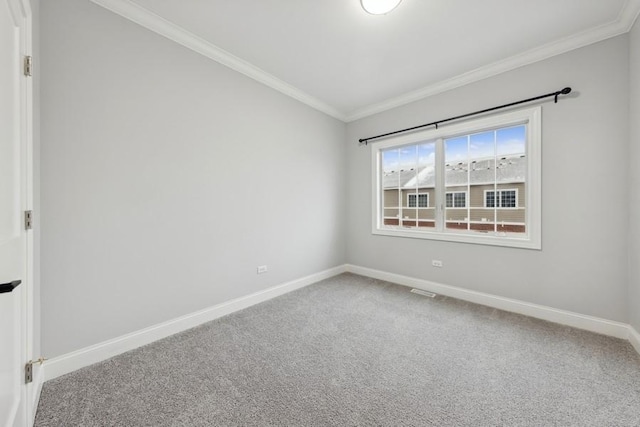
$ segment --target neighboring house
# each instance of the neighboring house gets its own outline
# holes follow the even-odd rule
[[[525,154],[502,156],[497,159],[491,158],[478,159],[467,162],[445,163],[445,198],[442,202],[445,213],[446,228],[484,232],[501,232],[524,233],[526,229],[526,167],[527,163]],[[382,185],[384,190],[383,205],[384,213],[384,225],[391,227],[430,228],[435,227],[435,210],[437,206],[435,198],[435,176],[433,165],[384,172]]]

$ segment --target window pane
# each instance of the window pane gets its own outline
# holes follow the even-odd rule
[[[466,202],[466,194],[469,188],[469,153],[470,139],[468,135],[458,137],[444,140],[445,173],[445,195],[450,194],[450,196],[446,196],[445,219],[445,228],[449,229],[464,230],[468,229],[469,223],[469,213]]]
[[[402,147],[399,151],[399,162],[401,170],[406,171],[415,168],[417,164],[417,146],[413,145],[411,146]]]
[[[445,227],[460,230],[464,229],[482,233],[495,232],[521,233],[526,231],[525,223],[526,213],[523,204],[519,204],[519,191],[525,192],[526,162],[526,125],[520,125],[459,136],[444,140],[445,174]]]
[[[399,150],[395,149],[381,151],[382,185],[383,190],[382,199],[383,209],[381,222],[383,226],[389,226],[393,227],[399,225],[400,205],[400,196],[401,198],[399,183],[400,176],[399,167]]]
[[[495,135],[494,131],[489,131],[476,134],[470,135],[469,146],[469,157],[474,160],[485,159],[491,158],[495,156]]]
[[[494,210],[487,207],[485,197],[485,191],[493,189],[493,184],[495,180],[495,168],[496,134],[495,130],[491,130],[469,135],[469,166],[470,164],[468,198],[470,223],[469,228],[471,231],[485,233],[494,231],[495,217]]]
[[[417,210],[416,212],[417,202],[417,173],[418,159],[417,144],[400,148],[400,184],[402,189],[403,199],[403,207],[401,217],[401,226],[412,228],[416,226]]]
[[[526,129],[525,125],[518,125],[520,126],[500,129],[496,131],[497,147],[497,156],[520,155],[520,154],[524,155],[526,153],[525,148],[525,133]]]
[[[504,190],[500,192],[500,207],[507,208],[515,208],[517,203],[516,198],[516,191],[514,190]]]
[[[430,194],[435,194],[435,158],[436,144],[434,141],[421,143],[417,145],[417,173],[416,178],[417,206],[417,219],[416,226],[422,229],[435,227],[435,209],[429,205],[430,199]]]
[[[435,192],[435,142],[427,142],[381,151],[382,164],[383,210],[383,218],[382,225],[391,228],[435,227],[435,213],[422,213],[418,208],[429,208],[429,196],[428,191]]]
[[[468,181],[468,148],[469,140],[467,136],[452,139],[448,139],[444,141],[445,155],[445,187],[467,186]]]
[[[397,149],[391,149],[382,151],[382,169],[385,174],[394,172],[399,170],[399,163],[398,161],[399,157]]]
[[[486,201],[485,206],[488,208],[494,208],[495,206],[495,192],[493,191],[486,191]]]
[[[497,130],[496,182],[495,186],[499,191],[496,198],[496,231],[503,233],[526,233],[526,208],[525,203],[527,167],[526,148],[526,125],[518,125]]]

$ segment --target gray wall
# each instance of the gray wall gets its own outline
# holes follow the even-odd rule
[[[97,6],[86,0],[55,0],[41,3],[42,69],[42,329],[43,353],[52,357],[345,263],[345,125]],[[257,276],[255,266],[267,264],[270,272]]]
[[[630,203],[630,223],[631,231],[629,239],[629,264],[630,268],[629,279],[629,303],[630,323],[636,330],[640,332],[640,225],[638,221],[640,217],[640,21],[636,21],[630,36],[630,115],[630,125],[631,129],[630,142],[630,189],[629,193]]]
[[[640,162],[640,30],[637,22],[631,36],[624,35],[352,123],[345,125],[84,0],[60,0],[41,4],[41,72],[42,154],[36,137],[36,163],[41,162],[41,210],[38,206],[40,190],[36,188],[36,210],[42,219],[42,354],[53,357],[247,294],[341,264],[345,262],[633,324],[640,331],[640,227],[631,219],[640,217],[640,174],[634,166]],[[576,93],[556,105],[543,103],[543,251],[536,251],[371,235],[370,148],[358,146],[356,139],[559,89],[570,84]],[[256,276],[255,266],[268,264],[268,274]],[[630,211],[614,205],[630,196]],[[431,267],[431,258],[445,261],[442,270]],[[610,203],[596,203],[605,193]]]
[[[628,88],[629,76],[628,37],[623,35],[451,91],[351,123],[347,126],[348,176],[348,263],[544,305],[623,322],[628,320],[627,252],[628,212],[626,205],[628,182],[629,101]],[[542,192],[543,249],[539,251],[371,235],[371,182],[370,147],[358,146],[358,138],[415,125],[561,89],[568,85],[574,88],[574,94],[555,105],[551,102],[543,103],[543,160]],[[444,268],[431,267],[431,259],[443,260]],[[606,193],[607,203],[598,203]]]

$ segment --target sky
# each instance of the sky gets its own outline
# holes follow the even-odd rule
[[[445,163],[467,161],[475,159],[506,155],[525,154],[526,125],[510,127],[452,138],[445,140]],[[388,171],[433,165],[435,161],[435,142],[426,142],[418,145],[414,145],[397,149],[386,150],[382,152],[383,162],[383,170]]]

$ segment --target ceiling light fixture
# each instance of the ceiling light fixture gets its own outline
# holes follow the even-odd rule
[[[398,6],[401,0],[360,0],[363,8],[368,13],[376,15],[387,14]]]

